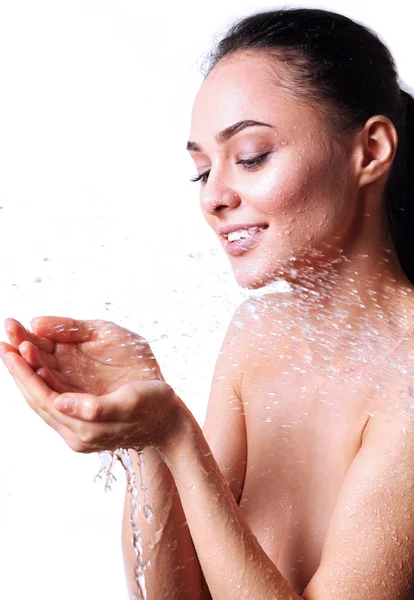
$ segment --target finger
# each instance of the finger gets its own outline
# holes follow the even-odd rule
[[[19,350],[15,348],[11,345],[6,342],[0,342],[0,357],[3,358],[7,353],[12,352],[18,354],[19,354]]]
[[[68,391],[68,386],[64,375],[55,370],[56,364],[56,358],[53,356],[46,353],[42,353],[30,342],[23,342],[19,347],[20,354],[32,368],[43,380],[50,388],[59,393],[63,393],[64,391]],[[78,389],[72,388],[76,391]]]
[[[88,394],[77,394],[79,393],[64,394],[55,399],[55,407],[60,411],[77,419],[88,421],[113,421],[126,423],[133,420],[146,398],[151,397],[155,404],[154,394],[160,395],[160,402],[165,398],[161,398],[167,388],[165,382],[157,381],[141,381],[133,384],[124,385],[113,392],[105,395],[99,396]]]
[[[23,386],[20,382],[16,377],[14,377],[12,370],[12,363],[10,363],[10,358],[9,360],[8,355],[13,353],[16,354],[18,353],[13,349],[8,352],[3,354],[2,352],[1,356],[2,360],[9,372],[12,376],[15,383],[25,398],[25,399],[33,409],[31,405],[31,400],[27,395],[26,391]]]
[[[82,442],[78,435],[79,426],[76,421],[70,417],[63,414],[55,408],[53,402],[47,401],[39,402],[39,398],[34,397],[28,392],[28,388],[33,391],[36,388],[46,395],[53,399],[59,395],[51,390],[46,390],[38,374],[34,373],[30,366],[26,362],[26,369],[24,365],[24,359],[15,352],[10,351],[2,357],[18,388],[24,397],[31,409],[35,411],[46,423],[57,432],[72,449],[83,452],[92,452],[96,449],[93,444]],[[91,439],[97,438],[104,441],[108,433],[104,430],[96,432],[82,432],[82,437],[87,440],[93,434]],[[30,384],[27,381],[27,376],[30,369],[32,373]],[[115,428],[115,435],[122,425],[120,424],[114,424]],[[99,445],[98,450],[103,449]],[[103,425],[98,425],[102,429]],[[24,379],[25,384],[21,383]],[[47,408],[43,408],[46,404]]]
[[[20,354],[32,368],[52,390],[60,394],[69,391],[79,391],[75,386],[69,387],[64,376],[53,368],[56,364],[56,360],[48,354],[44,355],[45,360],[43,362],[42,358],[43,354],[41,353],[35,354],[39,350],[29,342],[23,342],[19,347]],[[3,358],[7,352],[12,352],[19,355],[19,351],[8,344],[4,343],[0,343],[0,357]]]
[[[74,390],[68,389],[68,384],[64,382],[64,378],[58,373],[43,367],[36,369],[37,373],[48,386],[53,390],[59,394],[62,394],[69,391],[79,391],[75,388],[72,389]]]
[[[33,332],[28,331],[30,341],[38,347],[40,351],[51,354],[55,351],[55,343],[51,340],[45,337],[43,337]]]
[[[116,402],[111,396],[115,393],[99,396],[88,394],[70,394],[64,393],[55,400],[54,404],[56,409],[69,416],[85,421],[108,421],[113,419],[115,414],[115,419],[120,419],[119,415],[120,411],[116,411],[114,405]]]
[[[41,352],[38,347],[31,342],[25,341],[20,344],[18,348],[20,353],[31,366],[35,370],[41,367],[46,367],[52,369],[56,367],[56,357],[53,355],[46,352]]]
[[[9,338],[10,343],[16,348],[24,341],[31,341],[43,351],[51,354],[54,350],[54,345],[53,341],[42,337],[35,333],[29,331],[18,321],[15,319],[9,318],[4,323],[6,332]]]
[[[70,342],[74,343],[87,341],[91,340],[95,331],[94,321],[83,321],[65,317],[46,316],[42,316],[31,319],[31,325],[34,331],[39,335],[47,338],[56,342]]]
[[[42,378],[49,386],[49,382],[53,382],[52,388],[61,393],[62,393],[61,387],[57,390],[54,382],[56,379],[59,383],[63,384],[65,380],[64,376],[53,370],[53,362],[57,362],[52,360],[52,366],[47,368],[42,362],[37,359],[31,361],[27,354],[28,354],[25,350],[25,346],[31,344],[28,342],[23,342],[17,350],[16,348],[5,342],[0,342],[0,358],[4,359],[7,353],[20,354]],[[45,373],[49,373],[51,377],[48,377],[48,381],[45,380]]]
[[[50,389],[42,379],[32,368],[21,355],[13,352],[8,352],[2,357],[9,371],[15,380],[28,402],[35,405],[40,408],[46,410],[51,407],[53,408],[53,400],[57,397],[57,393]]]
[[[16,320],[11,318],[7,318],[4,323],[5,330],[8,336],[10,344],[14,347],[18,349],[19,344],[29,339],[28,333],[21,323]]]
[[[6,356],[2,356],[5,365],[11,374],[16,385],[22,394],[29,406],[33,410],[50,426],[54,429],[59,432],[61,424],[59,422],[54,416],[50,414],[38,405],[35,400],[31,397],[26,388],[20,380],[17,374],[19,368],[16,364],[16,360],[21,361],[25,360],[20,357],[16,359],[18,353],[14,352],[14,357],[11,357],[12,351]],[[59,413],[55,411],[56,416],[60,417]]]

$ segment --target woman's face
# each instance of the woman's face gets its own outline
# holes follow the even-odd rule
[[[194,104],[188,148],[195,163],[200,180],[200,201],[205,218],[218,236],[230,260],[237,282],[242,286],[255,288],[269,282],[286,269],[296,267],[318,250],[329,255],[333,249],[341,247],[354,219],[357,193],[352,184],[349,154],[329,137],[327,130],[311,105],[306,104],[278,82],[277,75],[285,66],[258,53],[237,55],[220,61],[202,84]]]

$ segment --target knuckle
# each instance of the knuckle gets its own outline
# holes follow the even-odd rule
[[[84,400],[82,408],[82,417],[87,421],[91,422],[99,419],[102,413],[102,404],[98,397],[90,398]]]
[[[89,446],[93,444],[95,440],[95,436],[92,430],[88,427],[81,427],[78,433],[78,437],[81,444],[85,446]]]

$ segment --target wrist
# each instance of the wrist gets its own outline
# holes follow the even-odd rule
[[[156,447],[165,462],[171,468],[175,463],[178,457],[185,453],[186,449],[194,440],[201,431],[200,427],[191,412],[182,400],[175,394],[172,411],[172,425],[163,442]]]

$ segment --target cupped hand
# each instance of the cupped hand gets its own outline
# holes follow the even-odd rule
[[[7,352],[19,352],[22,356],[53,390],[60,392],[76,391],[99,395],[113,391],[126,383],[146,379],[163,379],[160,369],[149,345],[143,337],[111,322],[100,320],[78,320],[62,317],[37,317],[31,321],[33,332],[26,329],[16,319],[6,319],[5,326],[10,344],[0,343],[0,354]]]
[[[162,445],[163,440],[170,434],[177,420],[177,408],[181,402],[164,380],[159,367],[147,342],[140,336],[112,323],[104,321],[77,321],[68,318],[54,317],[39,317],[31,321],[33,331],[28,331],[15,319],[7,319],[5,325],[10,343],[0,343],[0,355],[30,406],[52,427],[63,437],[70,447],[79,452],[91,452],[126,447],[142,448],[148,445]]]

